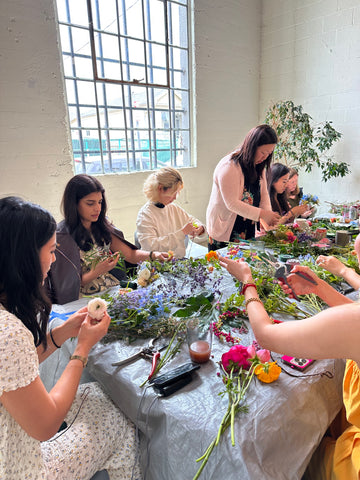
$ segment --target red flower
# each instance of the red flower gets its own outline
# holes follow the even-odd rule
[[[251,363],[247,361],[250,357],[247,347],[240,345],[234,345],[230,350],[222,355],[221,361],[224,369],[228,372],[230,372],[231,368],[235,366],[234,370],[238,370],[242,367],[246,370],[250,368]]]

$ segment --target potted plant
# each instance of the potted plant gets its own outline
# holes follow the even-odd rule
[[[265,122],[275,129],[279,140],[274,153],[274,159],[292,167],[304,168],[306,172],[311,172],[315,166],[319,167],[322,172],[322,178],[324,182],[334,177],[343,177],[350,172],[348,163],[342,162],[337,162],[327,153],[331,146],[341,138],[342,134],[333,128],[331,121],[322,122],[315,125],[311,116],[303,111],[302,105],[295,105],[292,101],[288,100],[275,103],[270,106],[266,113]]]

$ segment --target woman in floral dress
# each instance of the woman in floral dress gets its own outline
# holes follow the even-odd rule
[[[50,213],[38,206],[15,197],[7,197],[0,200],[0,433],[0,479],[5,480],[89,480],[98,470],[107,469],[111,480],[141,479],[136,456],[135,428],[103,392],[96,382],[82,385],[78,390],[80,378],[87,361],[88,352],[106,333],[111,319],[105,311],[101,319],[95,320],[88,315],[87,306],[73,314],[62,325],[47,331],[51,305],[43,287],[45,277],[55,259],[56,239],[56,223]],[[61,377],[48,394],[39,376],[39,364],[71,337],[78,337],[77,345]],[[61,426],[66,428],[58,433]]]

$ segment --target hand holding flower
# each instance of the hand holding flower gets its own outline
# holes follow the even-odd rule
[[[228,272],[234,276],[240,281],[244,283],[253,283],[252,275],[250,267],[247,262],[245,262],[243,258],[238,260],[238,261],[223,257],[219,257],[220,265],[224,268],[228,270]]]
[[[87,306],[88,314],[93,320],[97,320],[99,322],[103,317],[107,310],[107,304],[105,300],[100,298],[94,298],[89,301]]]

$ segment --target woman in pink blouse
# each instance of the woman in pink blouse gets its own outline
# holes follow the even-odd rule
[[[264,219],[268,225],[276,225],[280,217],[279,213],[272,211],[271,205],[267,188],[266,173],[272,160],[273,152],[277,142],[276,132],[268,125],[264,124],[253,128],[246,136],[244,141],[239,149],[221,159],[214,171],[212,190],[206,216],[209,236],[209,250],[215,250],[226,246],[227,242],[234,242],[255,237],[255,226],[260,219]]]

